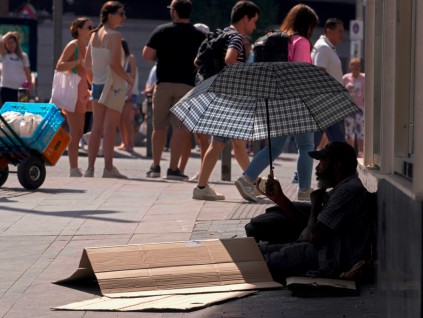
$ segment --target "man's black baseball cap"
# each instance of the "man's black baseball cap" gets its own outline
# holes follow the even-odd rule
[[[315,151],[310,151],[309,156],[313,158],[318,160],[329,157],[338,160],[345,165],[352,168],[352,167],[357,168],[357,157],[355,149],[349,144],[345,142],[339,141],[335,141],[330,143],[326,147],[321,150]]]

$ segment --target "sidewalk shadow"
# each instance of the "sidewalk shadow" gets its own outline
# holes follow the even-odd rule
[[[71,282],[61,283],[54,283],[61,286],[65,286],[79,291],[91,294],[94,296],[103,296],[102,294],[97,280],[93,279],[94,280],[81,279],[80,280],[76,280]]]
[[[69,217],[75,218],[95,220],[116,223],[124,223],[128,224],[133,223],[139,223],[139,221],[125,220],[116,218],[104,217],[98,215],[117,214],[121,213],[121,211],[109,210],[87,210],[77,211],[73,210],[63,211],[44,211],[16,208],[8,206],[0,206],[0,210],[5,211],[21,213],[29,214],[46,216]]]

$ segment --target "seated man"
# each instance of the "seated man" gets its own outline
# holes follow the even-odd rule
[[[284,282],[285,278],[289,276],[301,275],[325,277],[338,277],[341,273],[349,270],[359,261],[363,259],[370,232],[371,215],[365,207],[367,191],[358,177],[356,169],[357,165],[356,154],[353,147],[346,143],[337,141],[329,144],[323,150],[308,152],[312,158],[319,160],[316,170],[318,189],[310,194],[311,201],[308,221],[297,241],[293,243],[277,244],[260,243],[259,246],[271,273],[276,281]],[[304,211],[299,211],[296,207],[284,194],[278,181],[269,178],[266,184],[266,196],[273,201],[280,207],[280,211],[292,222],[298,226],[304,225]],[[328,193],[327,188],[332,188]]]

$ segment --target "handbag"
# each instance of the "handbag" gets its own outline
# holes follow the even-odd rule
[[[72,69],[72,72],[61,72],[56,70],[54,74],[52,86],[52,92],[50,102],[54,104],[59,108],[74,113],[78,97],[78,86],[81,78],[76,72],[76,67]],[[78,45],[75,51],[75,61],[78,55]]]
[[[107,66],[107,78],[102,92],[98,102],[115,111],[122,112],[125,102],[127,95],[128,87],[126,81],[115,73],[110,66]]]

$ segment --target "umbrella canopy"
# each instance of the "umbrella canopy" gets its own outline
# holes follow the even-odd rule
[[[253,140],[261,140],[266,138],[322,130],[359,111],[347,90],[331,76],[313,65],[306,63],[284,62],[237,64],[226,67],[222,72],[202,82],[185,95],[171,110],[184,124],[189,130],[209,135],[214,135],[236,139]]]

